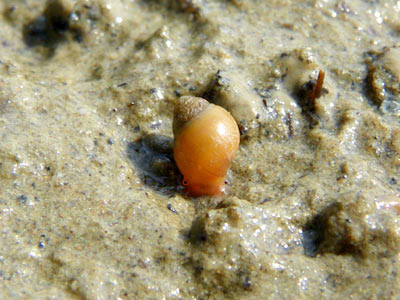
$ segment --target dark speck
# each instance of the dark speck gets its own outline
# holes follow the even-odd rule
[[[397,180],[395,178],[391,178],[389,182],[392,186],[393,185],[397,184]]]
[[[107,143],[110,145],[112,145],[116,142],[111,138],[110,137],[107,141]]]
[[[20,195],[17,199],[20,203],[25,204],[26,204],[26,203],[28,199],[29,198],[25,195]]]
[[[41,249],[45,247],[45,244],[41,242],[38,244],[39,249],[40,248]]]
[[[167,207],[171,212],[176,213],[177,213],[175,209],[173,208],[171,204],[167,204]]]
[[[247,126],[242,124],[238,124],[239,130],[241,135],[243,135],[247,133],[249,129],[248,128]]]
[[[82,33],[80,31],[76,31],[74,37],[75,41],[79,43],[82,43],[83,39]]]
[[[135,134],[136,133],[140,131],[140,127],[138,126],[137,125],[134,129]]]
[[[121,83],[116,86],[118,87],[123,87],[127,85],[127,83],[125,82],[123,83]]]
[[[244,281],[243,284],[244,289],[249,290],[251,290],[252,286],[251,280],[250,280],[249,276],[246,276]]]
[[[271,199],[267,197],[268,198],[264,198],[261,202],[260,204],[263,204],[267,202],[271,201]]]
[[[266,99],[263,99],[262,101],[264,105],[264,106],[268,108],[268,104]]]

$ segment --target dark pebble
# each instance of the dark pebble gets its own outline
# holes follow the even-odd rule
[[[167,207],[171,212],[176,213],[177,213],[175,209],[173,208],[171,204],[167,204]]]

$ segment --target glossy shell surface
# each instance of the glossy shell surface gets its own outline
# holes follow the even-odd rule
[[[238,127],[231,114],[221,107],[209,103],[205,108],[192,119],[185,123],[183,127],[177,131],[177,136],[175,136],[174,151],[174,157],[178,167],[184,177],[184,181],[189,194],[194,196],[207,195],[216,195],[221,194],[224,190],[226,173],[239,145],[240,137]]]

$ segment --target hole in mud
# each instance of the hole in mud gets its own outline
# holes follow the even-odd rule
[[[67,37],[67,32],[72,33],[76,41],[80,42],[82,38],[82,34],[79,28],[72,28],[70,25],[70,19],[71,11],[67,9],[58,1],[48,1],[47,5],[43,13],[28,23],[23,28],[23,38],[26,45],[30,47],[41,46],[49,49],[49,56],[51,56],[58,44],[65,41]]]

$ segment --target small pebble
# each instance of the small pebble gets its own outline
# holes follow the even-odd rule
[[[176,213],[177,213],[175,209],[173,208],[171,204],[167,204],[167,207],[171,212]]]

